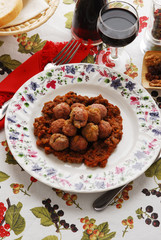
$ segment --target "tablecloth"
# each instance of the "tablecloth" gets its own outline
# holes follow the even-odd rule
[[[114,200],[104,211],[96,212],[92,207],[93,201],[102,193],[74,193],[52,188],[38,181],[27,173],[22,168],[16,161],[12,155],[6,141],[5,131],[1,129],[0,134],[0,240],[4,239],[15,240],[28,240],[32,239],[37,240],[97,240],[121,239],[130,240],[138,239],[141,240],[151,239],[160,240],[161,230],[161,161],[155,163],[144,173],[139,177],[130,183]],[[47,40],[56,42],[63,41],[67,41],[71,39],[71,32],[70,30],[75,1],[71,0],[60,0],[59,6],[53,16],[43,25],[32,31],[14,36],[0,36],[0,81],[2,81],[7,75],[44,46]],[[144,54],[140,47],[141,40],[143,39],[148,20],[151,0],[131,0],[130,2],[137,8],[140,19],[140,26],[139,33],[136,39],[125,48],[131,55],[131,63],[125,67],[124,73],[135,80],[141,83],[142,62]],[[150,90],[150,94],[155,97],[156,103],[160,106],[161,99],[159,91]],[[93,63],[97,62],[91,52],[85,61]],[[59,217],[59,221],[55,220]]]

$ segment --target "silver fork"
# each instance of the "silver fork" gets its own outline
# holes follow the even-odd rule
[[[70,61],[74,56],[79,48],[81,44],[81,43],[76,40],[73,40],[71,39],[58,54],[55,58],[54,58],[52,63],[48,63],[45,67],[44,70],[46,70],[53,66],[53,65],[57,65],[66,64],[70,62]]]
[[[44,70],[46,70],[50,68],[51,66],[56,65],[66,64],[70,62],[70,61],[74,56],[79,48],[81,44],[80,42],[71,39],[63,48],[59,53],[53,60],[53,63],[50,63],[45,66]],[[5,116],[8,106],[10,102],[10,100],[8,100],[8,101],[4,103],[0,109],[0,120]]]

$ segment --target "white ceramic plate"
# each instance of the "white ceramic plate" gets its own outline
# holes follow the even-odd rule
[[[40,181],[52,187],[74,192],[99,192],[116,188],[133,180],[139,176],[153,163],[160,151],[161,131],[161,122],[159,109],[147,91],[141,86],[126,76],[115,72],[111,72],[107,67],[91,64],[68,64],[70,65],[57,66],[42,72],[33,77],[24,84],[15,94],[8,108],[5,124],[6,137],[12,154],[25,171]],[[121,111],[121,115],[123,119],[123,136],[114,153],[110,156],[106,168],[89,168],[83,164],[67,164],[59,160],[52,154],[46,155],[43,149],[36,147],[36,138],[33,133],[33,123],[35,118],[40,116],[43,105],[47,101],[52,100],[58,95],[63,95],[69,91],[73,91],[81,95],[96,96],[100,94],[111,103],[118,106]]]

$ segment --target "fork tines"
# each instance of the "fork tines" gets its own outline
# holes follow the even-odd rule
[[[79,48],[81,44],[81,43],[76,40],[72,40],[72,38],[64,47],[59,53],[53,60],[53,63],[57,65],[63,64],[65,63],[69,63],[70,61],[73,57]]]

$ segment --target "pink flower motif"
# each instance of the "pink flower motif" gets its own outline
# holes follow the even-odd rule
[[[16,106],[18,111],[19,110],[21,109],[21,105],[19,104],[15,104],[15,108]]]
[[[106,187],[110,187],[112,185],[108,183],[107,182]]]
[[[66,75],[63,77],[72,78],[74,77],[71,75]]]
[[[48,82],[46,86],[47,88],[51,88],[50,87],[54,89],[56,88],[56,82],[57,81],[53,80],[49,82]]]
[[[147,121],[148,113],[146,110],[145,115],[145,121]]]
[[[140,105],[140,101],[139,103],[138,98],[131,96],[133,97],[130,97],[131,102],[129,103],[132,105]]]
[[[148,147],[151,148],[153,148],[155,146],[155,142],[158,140],[154,139],[153,140],[153,141],[149,143]]]
[[[119,174],[123,172],[125,168],[123,166],[122,168],[116,167],[116,174]]]
[[[103,72],[99,70],[100,75],[103,76],[108,77],[109,76],[109,72],[108,72],[104,70]]]
[[[21,98],[21,101],[26,101],[26,100],[23,95]]]
[[[28,150],[29,156],[32,157],[37,157],[37,152],[35,151],[31,151],[29,148]]]
[[[86,74],[83,72],[81,72],[81,75],[84,76]]]
[[[149,155],[151,153],[148,151],[144,151],[145,154]]]
[[[112,76],[111,79],[114,80],[118,78],[116,76]]]
[[[70,182],[64,179],[61,179],[60,182],[65,186],[66,185],[71,186]]]
[[[144,16],[143,16],[139,18],[139,34],[142,30],[142,29],[147,27],[147,23],[148,17]]]
[[[62,66],[61,68],[61,72],[62,70],[64,73],[65,69],[65,66]]]

